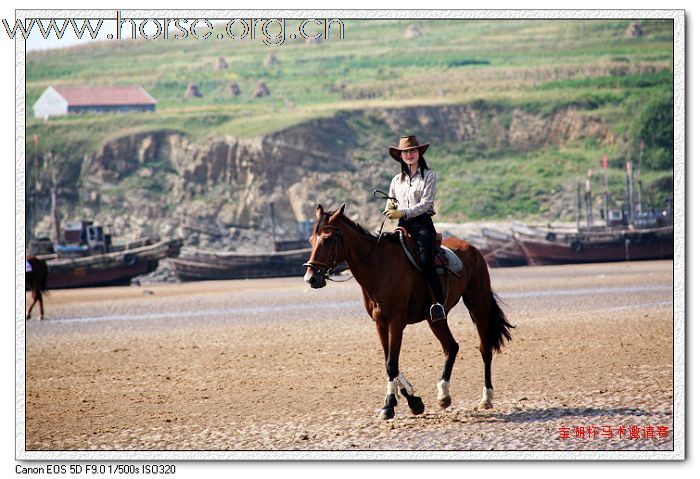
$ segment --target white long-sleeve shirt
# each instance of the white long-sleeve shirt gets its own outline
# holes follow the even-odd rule
[[[438,176],[434,171],[428,169],[424,170],[424,179],[421,176],[419,168],[411,178],[406,177],[402,182],[400,173],[392,179],[389,191],[389,196],[397,198],[399,203],[398,208],[404,212],[406,219],[414,218],[424,213],[431,215],[435,215],[434,205],[435,195]]]

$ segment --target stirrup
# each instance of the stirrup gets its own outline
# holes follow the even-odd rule
[[[442,304],[435,302],[430,308],[430,318],[432,322],[446,320],[446,316],[444,308]]]

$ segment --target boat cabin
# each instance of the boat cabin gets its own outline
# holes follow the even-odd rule
[[[88,256],[96,254],[103,254],[109,252],[111,244],[111,235],[105,234],[103,226],[94,226],[92,221],[66,221],[63,232],[63,244],[57,246],[56,250],[60,257],[75,257]]]
[[[613,227],[621,227],[627,225],[627,218],[622,209],[612,209],[608,211],[608,226]]]

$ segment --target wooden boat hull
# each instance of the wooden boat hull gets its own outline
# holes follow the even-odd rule
[[[179,258],[170,260],[170,265],[180,280],[187,281],[266,278],[277,277],[303,276],[305,269],[302,265],[310,258],[311,249],[302,249],[276,253],[249,254],[243,253],[221,253],[201,251],[189,251]]]
[[[160,259],[177,255],[182,244],[180,240],[164,240],[151,245],[110,253],[72,259],[54,259],[46,261],[49,271],[47,282],[48,289],[54,289],[126,285],[130,284],[132,278],[154,271],[157,267]]]
[[[511,234],[489,228],[482,228],[482,234],[485,239],[487,247],[487,252],[482,251],[489,266],[496,267],[505,267],[522,266],[527,264],[527,259],[520,245]]]

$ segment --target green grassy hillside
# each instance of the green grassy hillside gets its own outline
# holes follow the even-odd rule
[[[525,153],[504,145],[495,147],[471,143],[432,146],[431,164],[443,177],[441,216],[443,221],[545,215],[556,195],[571,194],[571,183],[599,164],[603,152],[609,156],[611,168],[622,170],[626,159],[638,160],[640,140],[645,140],[643,175],[651,199],[657,203],[672,192],[672,66],[673,24],[669,21],[641,21],[644,36],[631,38],[624,36],[630,20],[424,20],[420,21],[346,20],[344,40],[333,39],[310,45],[298,39],[273,48],[264,45],[261,40],[202,40],[104,41],[81,47],[28,54],[26,68],[28,153],[33,152],[32,134],[39,134],[42,150],[76,161],[105,141],[131,133],[166,129],[184,132],[194,143],[230,134],[242,138],[265,134],[343,111],[438,105],[476,104],[499,111],[498,123],[507,128],[512,110],[531,112],[545,118],[570,106],[601,121],[609,132],[606,138],[578,138],[563,144],[555,142]],[[140,84],[158,101],[156,114],[88,114],[52,119],[46,122],[31,117],[31,106],[48,85],[123,85]],[[396,131],[370,132],[371,124],[357,124],[357,128],[375,139],[362,146],[377,147],[396,142]],[[251,97],[258,80],[267,83],[272,94],[264,98]],[[203,98],[183,99],[188,83],[197,83]],[[239,84],[243,94],[233,98],[225,96],[226,85],[234,80]],[[216,71],[213,64],[220,55],[230,64],[228,69]],[[420,28],[420,38],[404,37],[409,25]],[[612,187],[622,186],[621,172],[611,172]],[[265,68],[262,63],[271,52],[279,63]],[[379,149],[367,157],[380,158],[385,152]],[[288,21],[288,36],[295,22]]]

